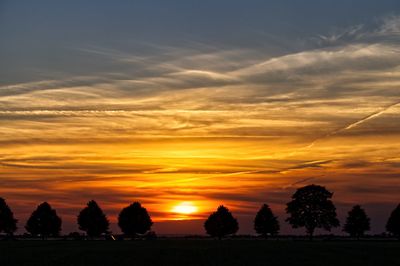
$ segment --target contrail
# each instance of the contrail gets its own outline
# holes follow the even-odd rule
[[[392,104],[386,107],[385,107],[381,110],[369,115],[362,119],[354,123],[349,125],[342,130],[347,130],[355,127],[369,120],[379,116],[388,110],[395,106],[400,104],[400,102],[398,102],[393,104]]]
[[[323,136],[318,138],[313,141],[308,145],[304,147],[300,148],[296,151],[290,154],[290,155],[294,155],[295,154],[300,150],[308,149],[312,147],[319,141],[325,139],[342,132],[356,127],[364,123],[381,115],[390,109],[400,104],[400,100],[387,106],[383,107],[371,114],[370,114],[363,118],[346,126],[339,129],[333,131]]]

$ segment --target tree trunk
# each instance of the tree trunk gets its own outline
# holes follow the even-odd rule
[[[308,230],[309,236],[309,240],[312,241],[313,239],[314,232],[314,228]]]

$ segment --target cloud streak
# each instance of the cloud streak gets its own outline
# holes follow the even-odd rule
[[[42,200],[52,201],[70,218],[90,198],[101,198],[114,220],[118,209],[133,200],[140,200],[153,212],[157,221],[177,218],[168,211],[178,202],[191,200],[199,206],[200,212],[195,218],[202,218],[220,203],[227,203],[237,213],[247,217],[264,201],[281,210],[295,187],[314,182],[327,186],[338,194],[337,202],[343,206],[362,201],[366,196],[377,200],[369,204],[387,204],[398,199],[395,191],[399,168],[398,156],[400,149],[394,146],[400,139],[399,109],[400,61],[400,44],[398,38],[398,17],[390,17],[372,30],[366,25],[357,25],[331,35],[327,34],[306,40],[307,47],[302,50],[268,54],[261,49],[228,49],[196,43],[187,43],[181,47],[157,46],[147,47],[146,52],[138,53],[89,45],[71,49],[75,53],[98,60],[109,68],[90,75],[54,74],[54,78],[0,86],[0,194],[11,201],[17,211],[27,214],[31,206]],[[379,200],[377,187],[388,193]]]

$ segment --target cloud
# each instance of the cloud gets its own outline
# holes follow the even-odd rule
[[[389,43],[393,42],[395,43],[399,41],[398,37],[400,32],[400,16],[396,15],[391,15],[389,16],[382,17],[373,22],[368,24],[364,24],[354,25],[347,28],[337,28],[330,34],[324,35],[320,35],[316,37],[312,38],[312,41],[316,41],[319,46],[333,46],[351,42],[360,43],[371,43],[378,42]]]
[[[332,189],[338,197],[338,203],[344,205],[354,201],[362,201],[365,196],[377,196],[380,189],[388,194],[374,201],[390,202],[396,199],[395,189],[399,174],[398,155],[400,151],[394,144],[399,142],[400,126],[397,122],[399,113],[400,47],[398,38],[398,17],[391,17],[373,29],[366,25],[360,25],[321,36],[318,45],[309,45],[306,49],[285,54],[267,54],[261,49],[226,49],[197,44],[187,47],[166,47],[152,46],[144,52],[129,52],[90,46],[77,49],[79,54],[89,54],[109,67],[109,71],[73,77],[67,74],[57,78],[4,86],[0,87],[0,142],[1,194],[15,204],[17,211],[27,212],[29,205],[48,198],[70,216],[90,198],[101,198],[107,210],[115,216],[117,209],[135,199],[145,202],[159,219],[172,217],[167,211],[171,204],[190,199],[201,206],[202,213],[197,218],[225,202],[240,214],[247,215],[262,202],[272,203],[281,210],[295,188],[315,181]]]

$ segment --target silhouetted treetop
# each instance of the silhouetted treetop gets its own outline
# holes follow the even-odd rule
[[[290,215],[286,220],[291,224],[293,228],[305,227],[310,239],[312,239],[314,232],[316,228],[322,228],[329,231],[334,227],[339,226],[339,220],[337,219],[336,208],[330,198],[334,195],[324,187],[313,184],[300,188],[293,194],[292,199],[287,205],[286,212]]]
[[[217,211],[212,213],[205,222],[204,225],[206,231],[210,236],[217,237],[220,239],[226,235],[235,234],[239,229],[237,220],[236,220],[228,209],[222,205],[218,207]]]
[[[278,234],[280,229],[279,221],[278,220],[276,216],[274,216],[272,211],[268,205],[264,204],[261,208],[256,215],[254,222],[254,228],[257,233],[265,237],[269,235],[273,236]]]
[[[348,213],[348,217],[347,217],[343,230],[344,231],[351,235],[350,236],[359,238],[364,235],[365,231],[371,230],[370,229],[370,219],[360,205],[355,205]]]
[[[396,237],[400,239],[400,203],[392,212],[388,220],[386,225],[386,229],[388,232],[392,234]]]
[[[144,234],[149,231],[153,223],[146,209],[147,208],[142,207],[139,202],[135,202],[130,205],[122,210],[119,215],[118,220],[118,225],[121,229],[121,230],[125,235],[133,237],[139,234]]]
[[[35,236],[39,236],[39,235],[43,238],[50,236],[58,236],[61,230],[61,226],[62,222],[61,218],[57,215],[56,211],[46,202],[41,203],[29,218],[25,227],[28,232]]]
[[[97,237],[105,233],[108,233],[109,226],[109,222],[106,216],[98,205],[93,199],[87,203],[87,207],[81,210],[78,216],[78,221],[79,229],[86,232],[88,236],[93,237]]]
[[[15,219],[13,213],[9,207],[4,199],[0,197],[0,233],[3,232],[7,234],[7,235],[11,235],[16,231],[17,227],[17,219]]]

